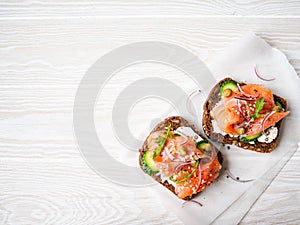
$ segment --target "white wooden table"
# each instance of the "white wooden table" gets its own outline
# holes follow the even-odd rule
[[[214,55],[219,54],[249,30],[254,32],[285,53],[299,75],[300,69],[300,1],[219,1],[215,4],[208,1],[137,1],[133,0],[123,1],[51,1],[2,1],[0,3],[0,159],[0,224],[181,224],[176,215],[164,208],[156,197],[151,196],[154,192],[149,188],[133,189],[112,184],[96,174],[86,165],[79,152],[73,132],[73,106],[74,98],[79,82],[89,67],[102,55],[117,47],[130,43],[149,40],[163,41],[183,46],[196,54],[205,61],[212,60]],[[300,224],[299,208],[300,202],[300,154],[298,150],[295,154],[241,222],[243,224]],[[180,77],[180,73],[168,67],[156,67],[148,64],[133,67],[120,72],[107,91],[107,97],[114,93],[118,80],[137,73],[159,76]],[[103,107],[109,110],[109,102],[104,102]],[[137,110],[137,117],[142,117],[143,113]],[[107,117],[99,115],[98,122]]]

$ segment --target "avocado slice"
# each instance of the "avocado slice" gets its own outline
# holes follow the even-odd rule
[[[228,90],[230,93],[233,92],[237,92],[238,90],[238,88],[237,83],[231,80],[227,80],[229,81],[225,81],[224,84],[223,82],[220,88],[220,93],[222,97],[225,94],[226,94],[227,98],[230,94],[228,96]],[[224,92],[225,90],[225,93]]]

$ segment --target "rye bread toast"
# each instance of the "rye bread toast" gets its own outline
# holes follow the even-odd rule
[[[139,149],[140,154],[139,155],[139,163],[142,170],[143,170],[142,161],[142,159],[144,155],[149,148],[147,139],[155,132],[163,130],[169,125],[171,125],[170,131],[174,131],[180,127],[189,127],[197,134],[202,138],[205,139],[205,137],[197,130],[195,126],[183,118],[179,116],[174,116],[172,117],[167,118],[155,126],[146,139],[141,149]],[[166,187],[167,188],[176,195],[175,191],[175,187],[167,181],[165,180],[163,181],[160,176],[156,174],[154,176],[152,173],[151,177],[159,183]],[[221,152],[219,152],[212,144],[212,149],[216,154],[218,162],[221,164],[223,161]],[[192,198],[197,194],[200,192],[194,193],[182,199],[187,200],[191,199]],[[207,186],[210,184],[206,184]]]
[[[211,114],[212,110],[221,99],[220,90],[221,85],[226,81],[232,80],[233,81],[240,84],[241,86],[246,83],[238,82],[230,78],[225,78],[217,83],[211,91],[203,107],[203,111],[202,126],[205,133],[211,140],[223,143],[224,144],[235,145],[241,148],[258,152],[265,153],[269,153],[275,149],[278,143],[280,130],[282,123],[282,119],[274,125],[278,130],[278,134],[276,138],[270,143],[259,142],[255,142],[255,144],[251,144],[247,142],[242,141],[239,137],[235,137],[228,134],[224,135],[220,133],[215,132],[212,122],[213,118]],[[275,102],[279,102],[286,111],[288,105],[286,99],[283,98],[274,94],[273,95]]]

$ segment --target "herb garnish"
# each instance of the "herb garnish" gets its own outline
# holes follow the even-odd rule
[[[262,109],[264,105],[265,102],[263,97],[262,97],[256,101],[255,104],[255,113],[256,114],[252,115],[253,120],[254,120],[261,116],[263,114],[259,114],[259,113]]]
[[[153,155],[154,160],[161,152],[163,148],[165,145],[167,139],[170,134],[171,124],[167,127],[167,130],[166,135],[165,135],[163,140],[162,140],[158,143],[159,145],[155,150],[155,151]]]
[[[191,171],[192,172],[189,172],[185,170],[179,172],[177,176],[181,177],[179,178],[181,179],[174,179],[173,175],[172,177],[171,175],[170,180],[178,184],[179,183],[185,182],[183,183],[186,185],[188,180],[189,180],[193,177],[197,178],[195,177],[197,176],[196,172],[199,164],[199,161],[197,161],[195,165]]]

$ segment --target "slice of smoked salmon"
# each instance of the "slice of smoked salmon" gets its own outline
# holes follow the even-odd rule
[[[237,92],[239,93],[232,93],[230,97],[224,98],[225,110],[225,132],[233,135],[237,135],[235,128],[237,124],[241,124],[245,119],[245,114],[243,117],[240,112],[242,107],[244,112],[249,116],[253,115],[255,111],[255,100],[251,101],[241,100],[236,99],[235,97],[244,97],[243,93]],[[273,95],[271,91],[265,88],[261,85],[252,84],[249,84],[241,86],[242,91],[246,94],[250,96],[255,97],[255,99],[264,98],[264,106],[260,113],[266,113],[272,110],[275,105]],[[270,126],[274,125],[276,122],[270,125]],[[256,125],[253,126],[256,127]],[[259,128],[254,128],[257,129]]]
[[[221,169],[221,165],[218,160],[216,153],[214,153],[213,156],[212,160],[207,163],[208,164],[201,165],[202,170],[201,171],[201,176],[199,176],[199,171],[197,171],[197,177],[194,177],[188,180],[184,183],[185,182],[178,183],[175,188],[175,192],[180,198],[184,198],[193,194],[197,192],[201,191],[205,189],[217,178],[219,174],[219,170]],[[199,186],[199,177],[201,177],[200,184]]]
[[[269,90],[265,88],[261,85],[251,84],[246,84],[248,85],[241,86],[241,88],[245,93],[250,95],[255,96],[256,96],[258,100],[259,98],[263,97],[265,102],[264,105],[263,109],[271,109],[275,106],[274,99],[272,91]]]
[[[237,104],[238,104],[236,99],[232,98],[231,100],[225,102],[225,132],[231,134],[236,135],[235,126],[235,125],[240,123],[243,122],[244,118],[243,117],[239,112]]]
[[[175,189],[175,193],[177,193],[178,197],[183,199],[184,198],[191,195],[195,193],[195,190],[198,183],[198,177],[194,178],[189,179],[185,184],[184,182],[177,184]]]
[[[265,117],[259,117],[259,118],[255,120],[253,124],[251,124],[250,128],[246,133],[247,136],[251,136],[257,134],[270,127],[274,125],[279,121],[289,114],[289,111],[285,112],[276,112],[271,115],[263,124],[263,121]]]

